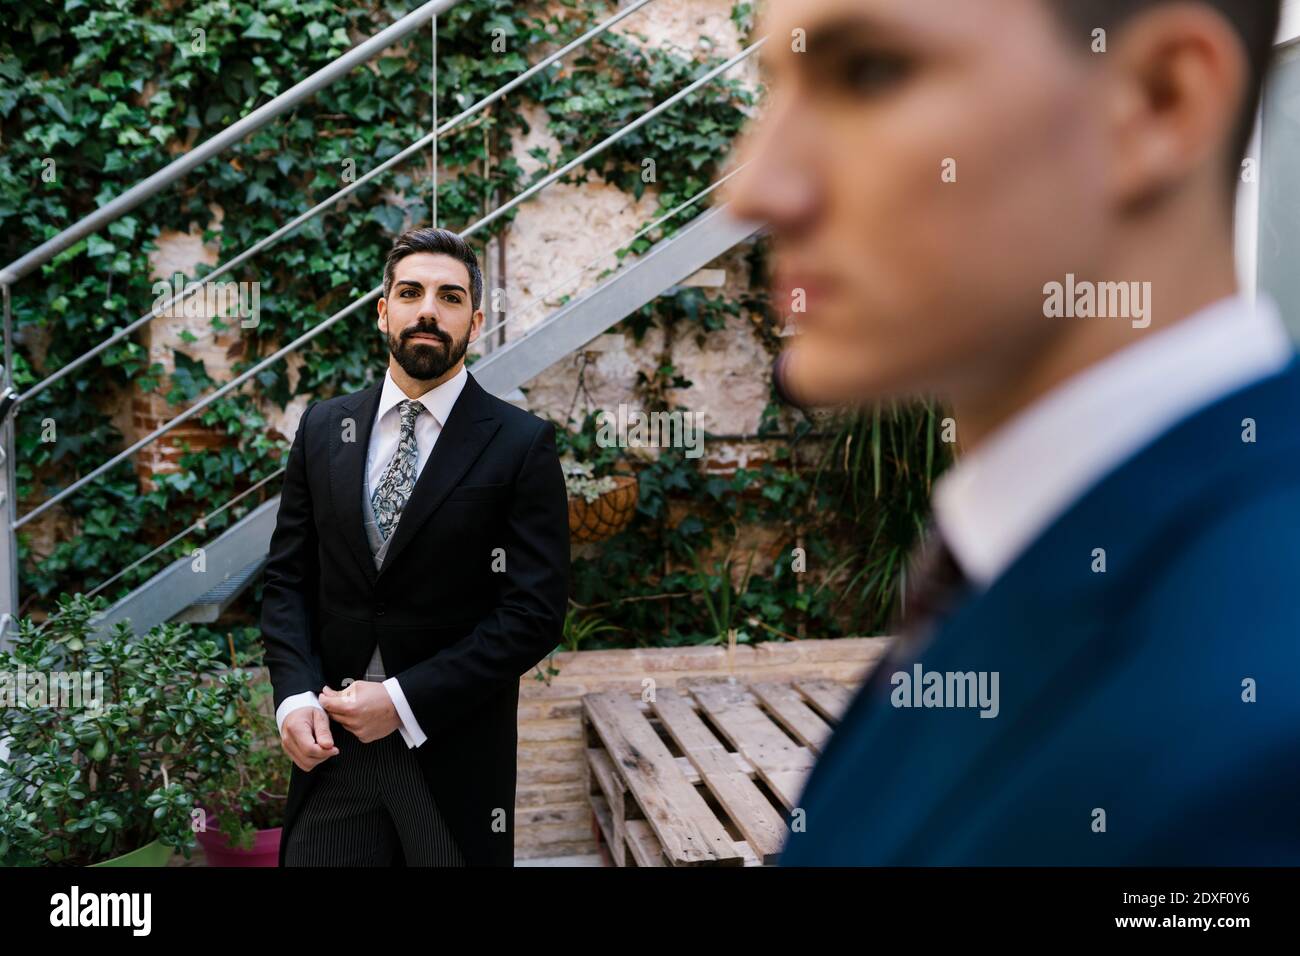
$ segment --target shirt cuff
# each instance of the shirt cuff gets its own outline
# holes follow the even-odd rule
[[[313,706],[324,711],[315,692],[307,691],[287,697],[279,706],[276,711],[277,726],[282,736],[283,733],[283,722],[290,712],[305,706]]]
[[[409,749],[423,744],[427,738],[419,726],[396,677],[390,677],[383,681],[383,685],[388,693],[401,722],[399,730]]]

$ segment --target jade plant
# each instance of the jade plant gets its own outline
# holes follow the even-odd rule
[[[100,632],[94,619],[106,601],[65,595],[45,622],[20,621],[11,647],[0,658],[0,738],[0,865],[87,865],[132,851],[157,840],[189,857],[205,794],[231,771],[248,744],[246,731],[238,725],[238,706],[249,697],[248,676],[238,670],[221,673],[216,642],[194,640],[187,625],[163,624],[137,635],[127,621]],[[80,697],[66,691],[80,687]]]
[[[250,695],[236,701],[236,725],[246,733],[248,744],[241,754],[239,761],[207,789],[203,799],[206,829],[221,831],[232,848],[251,849],[259,831],[282,827],[287,795],[291,763],[281,747],[277,721],[274,715],[273,688],[265,675],[250,684]],[[238,667],[252,667],[258,655],[256,651],[243,660],[236,654],[232,641],[231,656]],[[257,672],[247,672],[252,679]]]

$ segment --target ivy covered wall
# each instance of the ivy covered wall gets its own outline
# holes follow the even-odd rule
[[[777,406],[761,371],[776,347],[780,316],[768,301],[761,241],[724,256],[725,285],[678,289],[619,324],[614,352],[574,355],[525,387],[531,408],[571,427],[565,446],[603,471],[637,472],[639,509],[630,528],[609,542],[576,548],[571,647],[719,641],[877,632],[893,607],[901,559],[924,517],[929,482],[946,461],[930,409],[887,409],[867,417],[810,419]],[[260,1],[178,4],[144,0],[30,0],[13,15],[0,51],[0,256],[18,256],[408,11],[407,5]],[[21,391],[149,309],[176,241],[199,244],[190,262],[222,263],[303,211],[429,131],[431,38],[415,34],[18,284],[14,291],[17,387]],[[153,419],[130,414],[143,399],[172,414],[373,288],[395,232],[429,219],[429,158],[422,155],[363,189],[227,278],[259,282],[261,314],[255,329],[206,318],[207,330],[163,318],[20,407],[18,442],[21,513],[131,443]],[[316,338],[297,361],[274,365],[202,417],[213,447],[142,465],[124,463],[21,532],[23,613],[39,613],[58,592],[92,590],[116,598],[225,528],[261,496],[221,513],[125,575],[113,576],[277,469],[305,401],[360,388],[382,373],[387,354],[367,309]],[[439,223],[459,229],[676,91],[747,41],[753,10],[709,0],[668,0],[676,16],[658,19],[655,3],[439,142]],[[571,291],[550,286],[718,179],[733,139],[759,101],[753,72],[737,70],[608,150],[477,237],[490,286],[500,285],[509,338],[543,318],[547,308],[511,312],[546,291],[552,308],[618,262],[603,259]],[[439,118],[444,121],[614,11],[613,4],[566,2],[532,5],[474,0],[438,19]],[[709,411],[710,456],[596,447],[594,411],[621,400],[639,407]],[[220,630],[251,638],[259,595],[254,589]],[[716,377],[729,375],[752,390],[744,404],[721,409]],[[691,208],[619,253],[641,252],[698,212]],[[595,210],[582,231],[569,225],[576,210]]]

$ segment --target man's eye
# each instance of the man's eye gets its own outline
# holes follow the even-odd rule
[[[908,69],[908,63],[903,57],[890,54],[865,52],[844,57],[837,70],[837,79],[842,89],[858,95],[870,95],[884,91],[904,78]]]
[[[402,296],[407,297],[413,296],[418,294],[414,290],[408,289],[403,291]]]

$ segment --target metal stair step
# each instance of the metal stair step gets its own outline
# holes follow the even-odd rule
[[[263,555],[238,572],[232,575],[203,594],[173,619],[177,621],[196,623],[212,623],[217,621],[235,599],[251,584],[267,563],[267,556]]]

